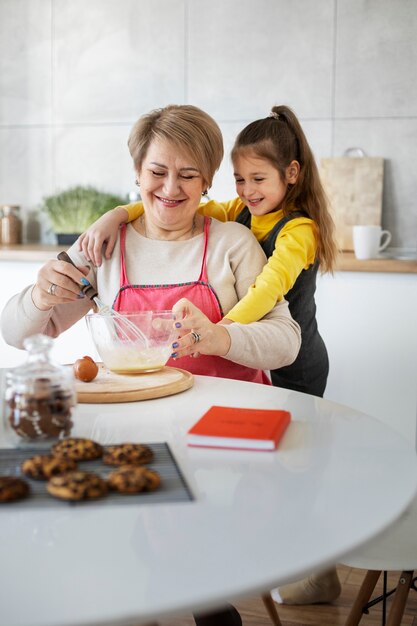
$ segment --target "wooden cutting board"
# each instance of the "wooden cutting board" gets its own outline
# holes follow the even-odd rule
[[[352,226],[356,224],[371,225],[381,225],[384,159],[380,157],[347,157],[322,158],[320,162],[320,176],[331,206],[331,210],[336,227],[337,242],[341,250],[353,251]]]
[[[176,394],[194,386],[194,376],[187,371],[178,368],[166,367],[156,372],[132,375],[120,375],[107,370],[103,364],[99,364],[99,371],[97,377],[92,381],[88,383],[76,380],[77,399],[79,403],[114,403],[136,401],[162,397]]]

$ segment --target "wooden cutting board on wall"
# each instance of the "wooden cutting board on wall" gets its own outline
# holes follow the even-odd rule
[[[331,206],[331,210],[336,227],[336,234],[339,248],[348,251],[353,251],[352,226],[356,224],[371,225],[381,225],[382,207],[384,158],[380,157],[355,157],[347,156],[343,157],[322,158],[320,164],[320,175]]]

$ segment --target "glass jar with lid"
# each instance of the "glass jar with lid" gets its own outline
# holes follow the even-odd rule
[[[15,446],[23,446],[44,445],[48,442],[60,439],[69,435],[73,426],[72,417],[76,403],[75,382],[72,369],[57,365],[51,362],[49,354],[53,344],[53,339],[44,335],[38,334],[25,339],[24,346],[28,353],[27,362],[21,366],[8,371],[5,378],[5,398],[4,423],[7,442]]]
[[[19,215],[20,207],[17,205],[1,205],[0,232],[0,243],[3,245],[22,244],[22,223]]]

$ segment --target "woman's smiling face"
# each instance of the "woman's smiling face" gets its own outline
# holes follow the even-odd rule
[[[182,230],[191,226],[200,201],[204,186],[203,178],[193,159],[184,151],[180,151],[175,144],[157,138],[150,145],[138,173],[141,195],[144,205],[147,221],[157,228],[171,231]]]

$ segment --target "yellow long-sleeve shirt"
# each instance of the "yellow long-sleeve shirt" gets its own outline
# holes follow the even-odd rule
[[[302,270],[306,269],[315,262],[317,247],[316,228],[313,220],[309,218],[299,217],[288,222],[282,229],[276,239],[274,251],[253,285],[248,290],[247,294],[227,313],[226,317],[233,321],[241,323],[248,323],[256,321],[263,317],[273,308],[277,301],[282,300],[287,292],[292,288]],[[245,205],[238,197],[233,200],[220,203],[213,200],[201,204],[199,208],[200,213],[222,221],[235,221]],[[251,230],[259,242],[263,241],[284,215],[281,210],[261,216],[251,216]],[[124,206],[131,222],[143,213],[143,204],[139,202]]]

